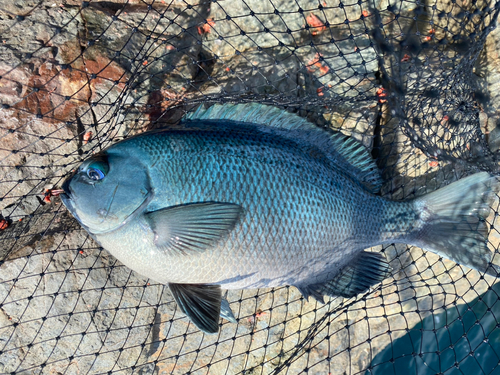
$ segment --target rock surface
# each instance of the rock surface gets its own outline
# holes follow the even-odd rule
[[[0,210],[9,227],[0,231],[0,373],[27,374],[256,374],[285,373],[336,374],[363,372],[377,353],[424,318],[447,307],[472,301],[495,281],[429,253],[400,244],[372,250],[385,252],[394,274],[374,290],[351,300],[331,299],[325,305],[303,299],[294,287],[230,292],[228,298],[239,324],[221,321],[221,332],[213,336],[203,335],[180,313],[167,288],[125,268],[91,240],[54,196],[50,200],[43,193],[61,183],[63,177],[85,157],[119,139],[152,128],[174,125],[186,111],[203,101],[252,100],[285,106],[316,123],[355,137],[373,152],[386,182],[381,193],[391,199],[405,199],[425,194],[471,171],[466,165],[441,159],[426,150],[422,151],[393,114],[380,84],[379,52],[372,29],[380,21],[385,40],[396,41],[408,28],[428,44],[457,35],[469,35],[482,16],[473,12],[486,4],[437,1],[427,14],[415,2],[374,2],[381,12],[379,21],[366,2],[268,1],[165,2],[121,1],[99,2],[14,0],[0,6]],[[407,107],[413,118],[429,112],[428,126],[419,136],[445,150],[467,152],[463,129],[449,127],[443,117],[461,105],[452,100],[443,106],[421,105],[421,92],[438,83],[449,67],[437,64],[424,53],[414,58],[399,57],[410,81]],[[475,82],[491,97],[468,125],[473,131],[480,123],[493,151],[498,150],[497,123],[498,32],[491,32],[476,68]],[[500,234],[494,228],[490,234],[491,250],[499,248]],[[440,56],[460,56],[452,48],[439,46]],[[473,15],[465,23],[461,8]],[[492,214],[489,220],[497,226],[498,215]],[[480,39],[470,38],[481,48]],[[465,85],[466,95],[474,90]]]

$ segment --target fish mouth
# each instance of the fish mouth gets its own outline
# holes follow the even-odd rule
[[[71,195],[70,188],[69,186],[71,181],[77,172],[76,168],[65,180],[62,185],[61,188],[68,197],[68,199]]]
[[[71,211],[72,206],[72,202],[71,200],[70,195],[65,192],[65,193],[60,194],[59,196],[61,199],[64,205]]]
[[[64,192],[60,194],[59,195],[63,203],[74,216],[80,221],[77,217],[74,212],[74,207],[72,201],[72,196],[70,187],[70,183],[73,178],[77,172],[77,170],[74,170],[65,180],[62,185],[61,188]]]
[[[59,195],[64,205],[72,212],[73,212],[73,206],[71,198],[70,183],[77,171],[75,170],[66,178],[61,187],[61,188],[64,192]]]
[[[63,203],[70,212],[74,215],[74,209],[73,204],[71,198],[71,194],[69,186],[71,180],[76,172],[73,172],[66,178],[61,187],[61,188],[64,192],[60,194],[59,195]]]
[[[75,208],[74,207],[73,201],[71,198],[71,194],[68,193],[70,192],[64,192],[66,193],[61,193],[59,196],[64,205],[75,219],[79,222],[82,227],[89,232],[91,232],[88,227],[82,221],[76,212]]]

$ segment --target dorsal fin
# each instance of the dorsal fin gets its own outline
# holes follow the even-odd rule
[[[293,131],[291,135],[295,140],[298,136],[306,142],[317,147],[336,164],[341,166],[344,170],[361,183],[371,192],[375,193],[381,190],[382,181],[377,167],[368,150],[360,143],[353,138],[331,130],[319,128],[304,118],[276,107],[254,103],[246,103],[244,104],[216,104],[208,108],[201,105],[193,112],[186,115],[185,120],[224,120],[265,125],[277,129]],[[288,132],[279,132],[286,137]]]
[[[187,114],[185,118],[189,120],[215,120],[222,119],[240,122],[264,124],[267,126],[288,130],[297,129],[306,129],[311,130],[316,129],[321,130],[305,119],[297,115],[272,106],[255,103],[245,103],[243,104],[223,104],[225,105],[216,104],[208,108],[201,105],[193,112]]]
[[[379,193],[383,183],[377,166],[368,150],[359,142],[352,137],[349,137],[339,132],[329,131],[330,139],[336,150],[345,160],[347,163],[355,169],[355,175],[371,193]]]

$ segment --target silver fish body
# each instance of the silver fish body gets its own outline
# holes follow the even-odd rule
[[[275,108],[256,105],[225,105],[208,110],[203,109],[176,128],[143,134],[110,146],[104,153],[84,162],[78,171],[65,183],[63,200],[67,207],[101,245],[130,268],[159,282],[169,284],[182,309],[205,332],[216,332],[213,320],[208,326],[203,319],[217,317],[220,310],[200,311],[197,301],[207,295],[214,305],[220,304],[217,288],[231,289],[295,285],[306,295],[321,299],[323,295],[353,296],[385,278],[390,270],[383,255],[364,251],[367,247],[387,243],[400,242],[418,245],[482,271],[488,268],[492,256],[485,247],[484,218],[491,193],[497,185],[496,179],[484,173],[457,182],[427,198],[404,202],[389,201],[376,194],[381,182],[375,165],[361,145],[351,139],[315,128],[304,120]],[[451,249],[446,246],[466,239],[473,250]],[[445,213],[444,197],[452,200],[445,203],[459,208],[452,213]],[[463,232],[453,229],[465,223],[469,226]],[[442,220],[446,215],[453,216],[453,220]],[[457,189],[465,190],[460,194],[452,193]]]

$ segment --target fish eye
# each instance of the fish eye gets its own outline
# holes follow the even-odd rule
[[[90,179],[96,181],[98,181],[104,178],[105,177],[104,173],[100,170],[95,168],[90,168],[87,170],[87,174]]]
[[[92,180],[95,181],[99,181],[103,179],[106,175],[108,173],[109,169],[108,164],[103,161],[99,160],[91,163],[88,167],[86,172],[88,177]]]

